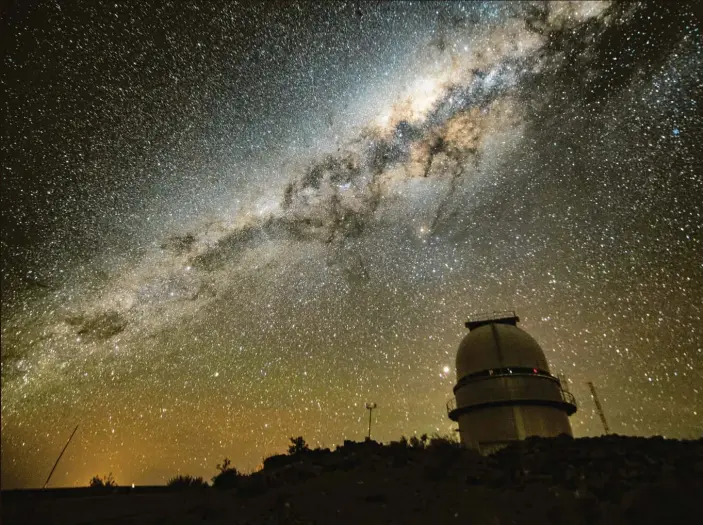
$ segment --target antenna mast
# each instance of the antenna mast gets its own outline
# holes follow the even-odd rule
[[[77,430],[79,425],[76,425],[75,429],[69,438],[66,444],[63,448],[56,461],[47,478],[43,487],[44,490],[47,486],[60,460],[68,446],[75,434]]]
[[[376,407],[377,409],[377,404],[375,403],[366,403],[366,409],[369,410],[369,420],[368,435],[367,440],[369,440],[370,442],[371,436],[371,430],[372,416],[372,412]]]
[[[606,435],[610,433],[609,427],[606,420],[601,404],[597,395],[595,387],[592,382],[588,382],[588,383],[597,411],[600,418]]]

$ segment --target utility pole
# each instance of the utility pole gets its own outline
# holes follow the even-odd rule
[[[59,455],[44,484],[43,489],[46,488],[60,460],[68,446],[75,434],[77,430],[79,425],[76,425],[75,429],[69,438],[66,444]]]
[[[372,413],[372,412],[376,407],[377,409],[377,404],[375,403],[366,403],[366,409],[369,410],[369,420],[368,435],[367,440],[369,440],[370,442],[371,436]]]
[[[594,384],[591,382],[587,382],[590,389],[595,405],[603,426],[606,435],[610,433],[608,425],[600,402],[596,392]]]

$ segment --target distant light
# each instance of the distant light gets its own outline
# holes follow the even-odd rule
[[[448,374],[450,371],[450,367],[448,366],[444,366],[443,368],[443,372],[446,374]]]
[[[680,130],[678,128],[674,128],[672,132],[674,136],[678,136],[680,134]]]
[[[135,488],[135,484],[133,482],[131,485],[132,490],[133,489]]]
[[[535,368],[533,368],[533,373],[537,374],[538,372],[539,371]]]

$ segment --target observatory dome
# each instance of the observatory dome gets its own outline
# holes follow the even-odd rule
[[[483,325],[471,330],[464,338],[460,344],[456,359],[457,378],[460,379],[468,375],[491,369],[503,369],[513,367],[535,368],[549,373],[547,361],[543,351],[535,339],[516,326],[509,324],[493,323]]]

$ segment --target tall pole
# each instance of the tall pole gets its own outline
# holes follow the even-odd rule
[[[75,434],[77,430],[79,425],[76,425],[75,429],[69,438],[66,444],[63,448],[56,461],[48,476],[46,481],[43,487],[45,490],[60,460],[68,446]]]
[[[369,411],[369,418],[368,435],[367,440],[371,440],[371,435],[372,413],[373,409],[377,408],[377,404],[375,403],[366,403],[366,407]]]
[[[600,402],[596,392],[594,384],[591,382],[587,382],[590,389],[595,405],[603,426],[606,435],[610,433],[608,425]]]

